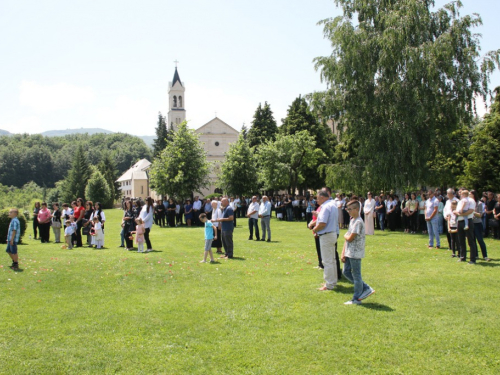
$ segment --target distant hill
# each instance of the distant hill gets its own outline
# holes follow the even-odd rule
[[[13,134],[9,132],[4,130],[0,129],[0,136],[5,135],[11,135]]]
[[[76,134],[84,134],[86,133],[90,135],[101,133],[107,134],[111,134],[114,132],[99,128],[81,128],[79,129],[54,130],[47,131],[40,133],[41,135],[50,137],[55,136],[62,136]]]

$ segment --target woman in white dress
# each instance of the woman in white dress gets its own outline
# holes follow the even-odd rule
[[[97,219],[100,224],[101,229],[102,233],[102,238],[101,247],[104,247],[104,225],[106,220],[104,212],[102,210],[102,206],[100,202],[96,202],[94,208],[94,210],[91,216],[89,221],[93,224],[94,230],[95,228],[95,224],[94,218],[98,218]],[[92,246],[98,246],[96,239],[96,236],[92,236],[91,245]]]
[[[217,239],[214,239],[211,246],[217,249],[217,253],[222,254],[222,242],[221,237],[222,239],[221,230],[221,223],[215,221],[218,220],[216,219],[222,218],[222,212],[218,206],[218,202],[214,200],[211,202],[212,210],[212,216],[211,220],[214,227],[216,228],[217,232]]]
[[[364,213],[365,231],[365,235],[374,235],[374,215],[375,201],[373,200],[371,192],[368,192],[367,197],[367,198],[364,203]]]
[[[343,203],[344,203],[341,198],[339,193],[337,193],[334,202],[338,210],[338,221],[339,227],[341,230],[344,226],[343,213]]]

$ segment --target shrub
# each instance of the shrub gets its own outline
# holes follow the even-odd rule
[[[8,230],[10,223],[9,213],[9,209],[5,209],[0,211],[0,243],[5,244],[7,239]],[[27,228],[27,223],[26,219],[22,213],[18,215],[19,222],[20,220],[21,232],[19,244],[22,242],[22,238]]]

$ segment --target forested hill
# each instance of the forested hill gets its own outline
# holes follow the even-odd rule
[[[11,133],[7,131],[0,129],[0,136],[5,135],[11,135]]]
[[[118,176],[129,168],[134,163],[143,158],[151,160],[152,156],[150,149],[141,138],[123,133],[115,133],[111,134],[76,134],[59,137],[48,137],[37,134],[33,135],[23,134],[13,134],[9,136],[0,136],[0,184],[19,187],[32,180],[40,186],[53,187],[55,182],[65,179],[72,163],[73,155],[79,143],[83,145],[91,165],[97,165],[101,160],[104,153],[109,152],[116,165]]]
[[[111,134],[114,132],[100,128],[78,128],[80,129],[75,129],[55,130],[51,130],[40,133],[40,135],[53,137],[54,136],[63,136],[75,134],[87,134],[92,135],[100,133],[105,134]]]

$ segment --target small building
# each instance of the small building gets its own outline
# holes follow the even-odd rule
[[[148,170],[152,164],[146,159],[141,159],[122,175],[117,181],[120,185],[119,189],[121,190],[123,197],[140,198],[144,199],[150,195],[154,200],[158,199],[157,193],[149,190],[149,183]]]

